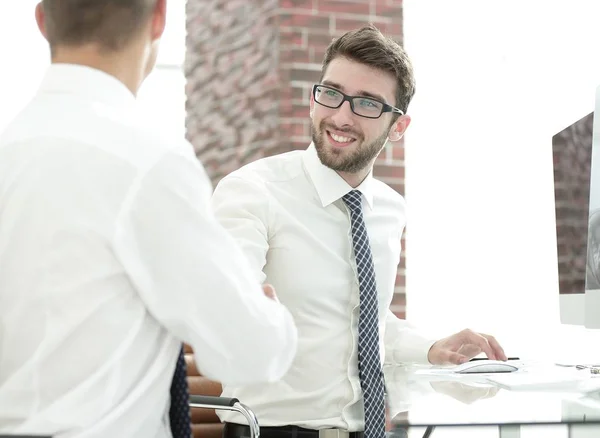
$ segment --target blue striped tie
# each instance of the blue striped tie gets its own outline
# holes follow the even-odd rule
[[[358,364],[360,381],[363,392],[365,423],[364,438],[383,438],[385,434],[385,411],[384,386],[379,344],[379,328],[377,288],[373,262],[368,236],[362,213],[362,196],[360,191],[354,189],[342,198],[350,212],[353,246],[357,269],[360,295],[358,333]]]

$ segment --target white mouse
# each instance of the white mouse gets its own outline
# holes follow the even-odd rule
[[[503,361],[491,360],[478,360],[476,361],[471,361],[458,365],[454,368],[454,372],[463,374],[472,373],[502,373],[518,371],[518,367],[511,363]]]

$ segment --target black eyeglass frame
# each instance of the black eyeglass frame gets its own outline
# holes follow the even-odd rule
[[[405,115],[403,111],[395,107],[385,103],[377,99],[367,96],[350,96],[335,88],[327,85],[319,84],[314,84],[312,90],[314,101],[320,105],[329,108],[336,109],[342,106],[344,102],[348,101],[350,105],[352,112],[357,115],[361,117],[372,119],[376,119],[380,118],[383,113],[390,112],[396,113],[401,115]],[[368,99],[376,102],[381,104],[382,108],[380,114],[377,116],[367,116],[362,114],[358,114],[355,110],[354,105],[354,99],[357,98],[364,99]],[[334,106],[325,105],[317,100],[316,92],[319,87],[329,89],[339,93],[342,95],[342,99],[338,105]]]

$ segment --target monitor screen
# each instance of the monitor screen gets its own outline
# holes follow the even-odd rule
[[[588,328],[600,328],[600,118],[594,115],[600,113],[600,86],[596,91],[595,107],[594,111],[581,117],[554,135],[552,139],[557,246],[561,319],[563,323],[584,325]]]

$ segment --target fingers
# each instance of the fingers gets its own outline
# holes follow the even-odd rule
[[[455,352],[448,351],[447,357],[445,361],[445,362],[457,365],[467,362],[469,359],[468,357],[459,353]]]
[[[458,353],[468,357],[472,358],[480,354],[482,350],[478,346],[471,343],[466,343],[468,344],[463,344],[457,351]]]
[[[481,334],[481,336],[485,337],[492,350],[493,350],[497,360],[507,361],[507,357],[503,349],[498,342],[493,336],[484,334]]]
[[[507,357],[503,349],[498,342],[493,336],[481,333],[472,332],[474,331],[467,329],[462,332],[463,337],[465,337],[467,342],[477,345],[486,355],[489,359],[506,361]]]
[[[489,359],[494,360],[498,360],[497,355],[486,337],[478,333],[473,332],[472,330],[466,329],[461,332],[466,342],[471,343],[479,347],[486,355]]]

